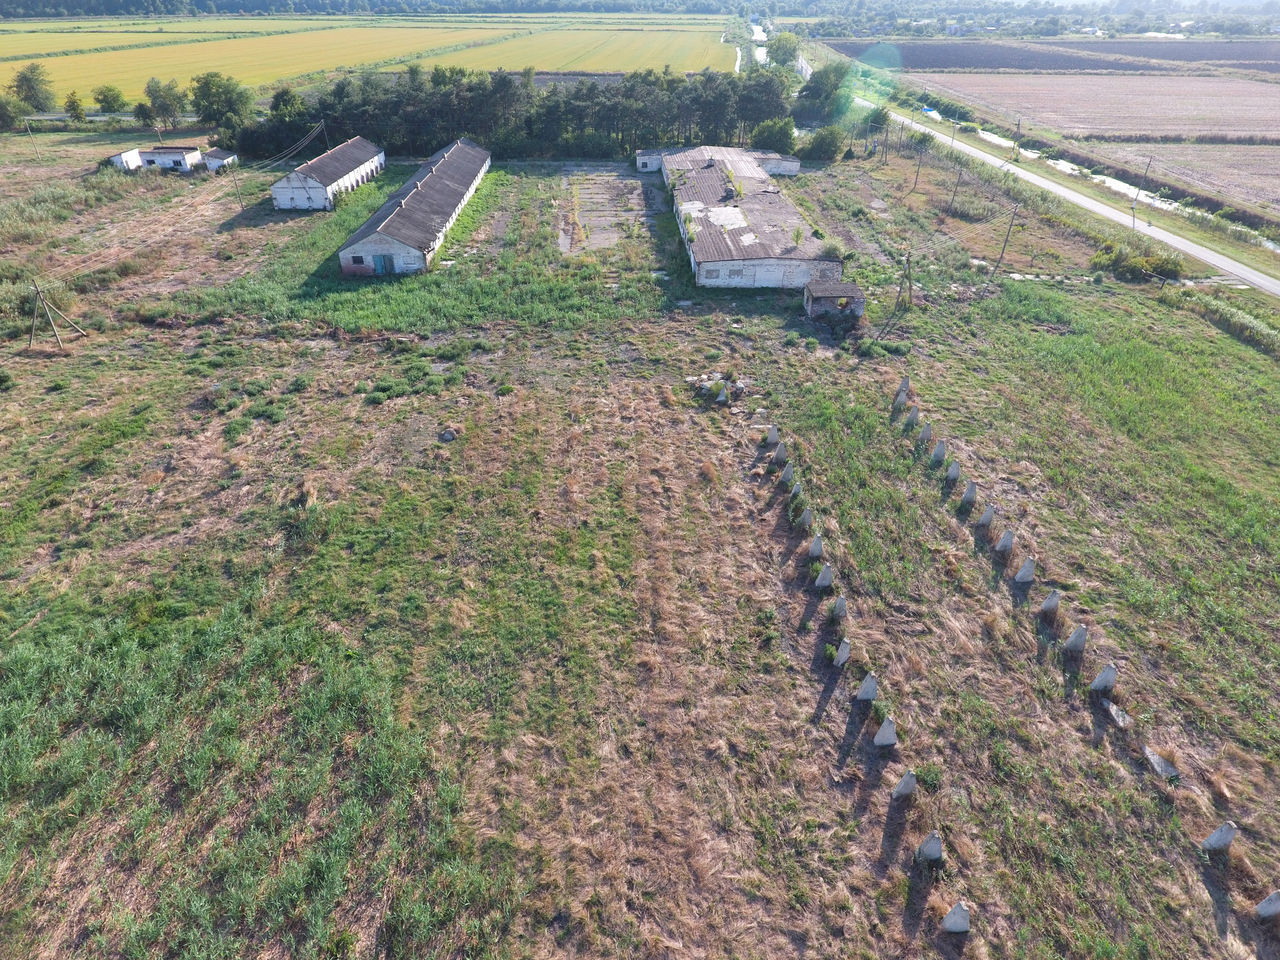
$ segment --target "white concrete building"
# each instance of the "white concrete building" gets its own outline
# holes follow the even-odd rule
[[[420,272],[424,270],[490,166],[490,153],[464,137],[437,152],[354,233],[338,254],[342,272],[347,275],[382,275]]]
[[[141,168],[142,164],[139,148],[133,148],[109,157],[109,161],[118,168],[131,171]]]
[[[726,151],[732,151],[737,154],[743,154],[756,161],[768,175],[795,175],[800,172],[801,162],[799,158],[791,155],[783,155],[773,151],[716,147],[694,148],[703,156],[721,155]],[[640,172],[661,172],[663,165],[663,157],[690,152],[688,148],[636,150],[636,166]]]
[[[143,168],[157,168],[188,173],[193,171],[196,166],[202,163],[202,153],[198,147],[182,145],[160,145],[149,148],[139,149],[138,154]]]
[[[235,153],[219,148],[213,148],[204,151],[203,157],[208,170],[216,173],[220,168],[238,163],[238,157]]]
[[[303,165],[274,184],[271,191],[275,209],[333,209],[334,201],[338,194],[352,190],[377,176],[385,168],[385,155],[382,149],[361,137],[355,137]]]
[[[673,193],[677,221],[698,286],[802,289],[811,282],[841,280],[842,260],[813,230],[773,181],[764,164],[781,173],[791,171],[790,158],[727,147],[701,147],[684,150],[659,152],[662,175]],[[637,165],[652,158],[637,156]]]

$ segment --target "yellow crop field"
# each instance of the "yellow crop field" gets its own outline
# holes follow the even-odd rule
[[[57,34],[45,31],[26,33],[0,33],[0,56],[6,58],[56,53],[68,50],[92,50],[149,44],[163,44],[185,41],[209,39],[206,34],[172,32],[158,33],[85,31],[72,34]]]
[[[193,75],[213,70],[228,74],[247,85],[256,86],[307,73],[345,66],[353,67],[440,48],[501,38],[504,32],[490,28],[441,29],[393,27],[342,27],[281,35],[212,40],[138,50],[107,51],[42,59],[59,99],[72,89],[85,90],[102,83],[118,85],[129,99],[141,98],[146,81],[152,77],[187,82]],[[0,63],[0,87],[9,84],[22,61]]]
[[[97,18],[93,19],[13,21],[10,29],[20,26],[22,32],[40,32],[70,34],[85,31],[93,32],[196,33],[264,33],[352,25],[372,22],[374,18],[301,17],[188,17],[127,19],[123,18]]]
[[[488,70],[500,68],[515,71],[531,66],[543,71],[624,72],[648,68],[661,69],[668,64],[675,71],[697,71],[707,67],[719,70],[732,70],[735,62],[735,47],[720,42],[721,30],[709,24],[709,28],[680,30],[668,28],[614,30],[565,28],[548,30],[486,46],[425,58],[424,65],[439,63]]]

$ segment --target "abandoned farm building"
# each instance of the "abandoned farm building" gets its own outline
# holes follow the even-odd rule
[[[145,168],[158,168],[168,170],[175,170],[186,173],[192,172],[202,161],[202,153],[198,147],[186,145],[159,145],[148,148],[134,148],[112,156],[108,159],[114,166],[126,170],[135,170]]]
[[[839,281],[842,273],[842,259],[824,241],[815,235],[794,205],[782,194],[765,165],[780,173],[795,173],[800,165],[792,158],[728,147],[707,146],[675,151],[647,151],[637,155],[637,166],[645,170],[656,152],[663,176],[673,193],[677,224],[686,247],[698,286],[801,289],[813,281]]]
[[[342,273],[349,275],[375,275],[418,272],[424,270],[490,166],[490,153],[466,138],[455,141],[436,153],[359,228],[338,252]]]
[[[304,164],[274,184],[271,189],[275,209],[333,209],[335,198],[341,193],[352,190],[377,176],[385,166],[385,155],[382,149],[362,137],[357,136]]]
[[[804,289],[804,305],[806,316],[816,318],[825,316],[848,317],[856,320],[861,318],[865,312],[866,298],[859,286],[853,282],[817,280],[809,282]]]
[[[212,148],[204,152],[204,161],[210,172],[216,172],[221,168],[238,162],[238,157],[235,153],[219,148]]]

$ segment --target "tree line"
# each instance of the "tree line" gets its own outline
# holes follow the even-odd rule
[[[497,158],[628,157],[637,149],[661,145],[736,144],[791,153],[795,150],[795,118],[816,126],[844,112],[843,83],[848,67],[835,64],[817,70],[793,97],[799,78],[786,66],[753,67],[739,74],[709,70],[689,75],[667,69],[638,71],[615,79],[537,85],[532,67],[520,73],[475,71],[438,65],[429,71],[414,64],[401,73],[371,71],[340,79],[317,96],[305,98],[288,86],[275,92],[265,116],[256,117],[253,93],[233,78],[214,71],[194,76],[188,85],[152,78],[145,86],[145,98],[131,105],[117,86],[96,86],[90,93],[104,115],[130,112],[143,127],[177,126],[190,109],[203,124],[215,127],[214,142],[250,157],[269,157],[285,151],[323,120],[330,138],[370,137],[392,154],[425,155],[464,135],[484,144]],[[11,126],[27,113],[55,111],[55,97],[44,66],[37,61],[22,68],[8,88],[9,107],[0,102],[0,125]],[[85,120],[84,102],[74,91],[61,105],[71,121]],[[823,159],[840,137],[828,132],[812,141],[813,159]]]
[[[312,101],[287,88],[275,93],[267,117],[238,129],[233,142],[238,151],[249,156],[271,156],[288,148],[321,119],[336,140],[358,135],[373,139],[390,153],[424,155],[463,135],[482,143],[498,158],[611,157],[631,155],[636,149],[673,144],[749,144],[786,153],[795,149],[792,115],[794,73],[783,68],[762,68],[739,74],[705,70],[691,76],[669,70],[632,72],[611,83],[584,79],[572,84],[534,85],[534,71],[489,73],[442,66],[427,70],[414,66],[399,74],[373,72],[341,79]],[[836,108],[836,95],[846,68],[837,65],[817,72],[799,91],[799,108],[825,118]]]

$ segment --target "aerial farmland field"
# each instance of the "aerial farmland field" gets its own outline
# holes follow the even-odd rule
[[[196,74],[214,69],[231,75],[243,83],[257,86],[319,70],[358,65],[423,52],[500,39],[506,34],[497,28],[448,29],[385,27],[342,27],[329,30],[314,30],[294,34],[219,39],[150,48],[142,56],[137,49],[72,55],[42,60],[59,97],[71,89],[84,90],[105,81],[119,86],[128,98],[139,98],[149,77],[187,79]],[[0,72],[0,83],[7,83],[22,63],[10,62]]]
[[[76,21],[61,28],[53,21],[35,22],[1,33],[5,60],[0,63],[0,85],[7,84],[28,56],[40,58],[59,96],[107,82],[121,87],[128,98],[137,98],[150,77],[183,80],[212,69],[231,75],[243,83],[260,88],[295,77],[346,68],[386,66],[414,60],[480,69],[536,67],[539,71],[624,71],[669,65],[675,70],[733,69],[734,46],[720,43],[724,22],[720,17],[569,15],[479,15],[474,17],[418,18],[195,18],[158,21]]]
[[[721,70],[733,70],[735,47],[720,42],[720,27],[705,28],[650,30],[612,30],[566,28],[517,37],[495,44],[428,58],[424,62],[483,69],[519,70],[529,65],[543,71],[614,72],[670,65],[675,71],[696,71],[706,67]]]
[[[1034,46],[1024,43],[992,41],[982,38],[955,40],[932,40],[889,42],[867,40],[829,41],[826,45],[839,53],[880,69],[897,70],[961,70],[1110,71],[1121,69],[1128,71],[1151,71],[1169,68],[1157,64],[1138,61],[1120,63],[1097,54]]]
[[[54,33],[46,31],[13,34],[0,32],[0,58],[7,61],[35,55],[58,54],[73,50],[95,51],[111,48],[138,47],[206,40],[219,36],[193,32],[153,32],[86,31],[68,35]]]
[[[1169,78],[1150,76],[1123,76],[973,73],[917,74],[909,77],[918,85],[1008,116],[1021,116],[1041,126],[1072,136],[1130,133],[1156,135],[1280,135],[1280,115],[1274,110],[1280,88],[1263,82],[1225,77],[1179,77],[1176,81],[1176,110],[1170,109],[1174,92]]]

